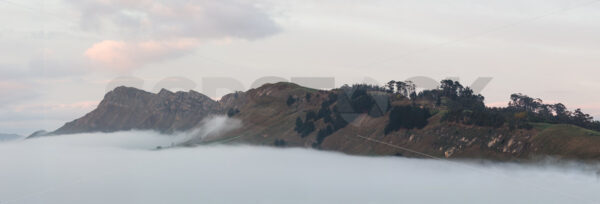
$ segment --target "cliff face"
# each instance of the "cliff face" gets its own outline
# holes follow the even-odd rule
[[[391,97],[389,104],[381,103],[364,113],[355,113],[345,109],[351,109],[348,94],[341,90],[323,91],[311,89],[288,83],[268,84],[245,92],[238,92],[227,95],[217,102],[195,91],[174,93],[164,90],[156,94],[125,87],[119,87],[108,93],[97,108],[83,117],[68,123],[51,134],[63,134],[87,132],[110,132],[135,129],[154,130],[167,133],[192,129],[207,116],[215,114],[226,114],[241,121],[241,127],[209,140],[189,141],[181,145],[190,146],[211,143],[233,143],[315,148],[352,154],[367,155],[398,155],[416,157],[427,155],[444,158],[476,158],[500,160],[526,160],[540,156],[552,156],[575,159],[600,160],[600,133],[569,125],[534,124],[534,128],[513,130],[507,127],[494,128],[443,122],[444,108],[435,106],[429,101],[411,101],[401,97]],[[386,111],[388,105],[411,105],[427,107],[434,113],[424,128],[402,129],[385,134],[384,130],[389,121],[390,112]],[[318,114],[312,118],[313,130],[301,135],[298,130],[298,119],[307,120],[310,112]],[[332,100],[332,95],[336,96],[337,100]],[[329,110],[322,113],[323,108]],[[379,103],[375,97],[374,103]],[[382,93],[370,93],[376,95]]]
[[[123,87],[118,87],[107,94],[95,110],[80,118],[66,124],[50,134],[68,134],[86,132],[111,132],[136,129],[145,130],[154,130],[166,133],[181,130],[187,130],[192,128],[205,117],[211,114],[222,112],[219,104],[206,96],[194,91],[173,93],[164,89],[157,94],[147,92],[133,88]]]

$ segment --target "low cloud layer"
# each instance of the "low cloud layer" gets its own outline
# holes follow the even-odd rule
[[[279,32],[280,28],[266,11],[250,1],[231,0],[217,1],[213,0],[191,1],[163,1],[151,0],[133,1],[111,0],[68,1],[82,12],[81,27],[86,30],[113,33],[119,33],[120,40],[109,39],[93,44],[84,54],[93,62],[105,66],[122,69],[136,68],[145,64],[180,56],[189,52],[198,45],[200,41],[234,38],[253,40],[263,38]]]
[[[223,134],[236,129],[242,126],[242,122],[238,119],[230,118],[226,116],[211,116],[206,118],[201,122],[199,127],[191,131],[180,134],[186,135],[188,139],[186,140],[187,144],[197,143],[201,142],[206,139],[216,138]]]
[[[50,137],[16,142],[0,143],[0,156],[0,202],[5,203],[222,203],[550,203],[597,203],[600,199],[600,181],[594,171],[574,167],[509,165],[505,164],[476,164],[392,157],[361,157],[304,149],[281,149],[266,147],[234,146],[201,146],[193,148],[172,148],[156,150],[155,146],[164,146],[184,140],[185,137],[159,135],[152,132],[123,132],[107,134],[84,134]]]

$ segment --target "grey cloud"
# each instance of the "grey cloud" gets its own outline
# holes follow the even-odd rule
[[[172,1],[144,0],[137,1],[131,0],[120,1],[114,0],[86,0],[82,1],[70,0],[69,2],[81,12],[81,27],[85,30],[108,33],[111,37],[92,45],[89,49],[85,51],[85,55],[93,64],[103,68],[112,68],[119,72],[128,72],[143,65],[175,58],[191,53],[201,43],[208,40],[237,39],[254,40],[267,37],[278,33],[281,29],[265,9],[260,8],[250,1],[234,0],[213,0],[191,1],[178,0]]]
[[[44,85],[47,80],[58,79],[69,77],[84,75],[88,71],[76,63],[68,61],[60,61],[55,59],[35,57],[31,59],[27,65],[7,64],[0,64],[0,107],[4,107],[36,99],[43,94],[43,90],[46,86]]]
[[[173,1],[157,1],[153,0],[135,1],[128,1],[70,0],[74,6],[82,11],[82,18],[80,23],[84,29],[106,31],[116,30],[125,35],[143,36],[155,39],[178,38],[192,38],[207,39],[229,37],[248,39],[258,39],[272,35],[280,31],[279,27],[266,11],[246,1],[233,0]]]
[[[89,69],[79,62],[66,60],[61,60],[50,57],[34,56],[24,65],[20,64],[0,64],[0,80],[16,80],[23,81],[35,78],[43,78],[47,79],[52,78],[57,78],[75,76],[79,76],[88,73]]]
[[[34,58],[29,61],[28,68],[29,76],[39,76],[47,78],[57,77],[74,76],[85,74],[89,71],[86,67],[82,65],[72,61],[61,61],[54,59]]]

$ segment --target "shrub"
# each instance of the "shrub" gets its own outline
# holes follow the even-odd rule
[[[293,96],[289,95],[286,102],[287,105],[290,106],[296,102],[296,100]]]
[[[421,129],[426,126],[428,122],[427,119],[431,117],[430,111],[426,108],[422,108],[411,106],[396,106],[392,108],[389,117],[389,122],[386,126],[384,130],[385,134],[387,134],[391,132],[396,131],[402,128],[408,129],[412,129],[416,128]]]

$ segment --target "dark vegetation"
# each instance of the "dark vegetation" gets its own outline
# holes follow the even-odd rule
[[[314,146],[319,146],[326,137],[332,134],[336,131],[344,127],[348,124],[346,120],[342,118],[341,114],[338,110],[336,103],[338,99],[338,95],[333,93],[328,95],[327,99],[322,102],[320,108],[317,112],[310,110],[306,112],[304,121],[301,117],[296,118],[296,122],[295,131],[300,134],[301,137],[305,137],[311,133],[316,130],[315,127],[315,122],[322,120],[325,126],[324,128],[320,129],[317,133],[316,141]]]
[[[442,117],[442,121],[455,122],[470,125],[482,126],[498,128],[506,125],[511,129],[532,129],[531,123],[570,124],[593,130],[600,131],[600,122],[595,120],[588,114],[583,113],[580,108],[571,112],[562,103],[552,104],[544,104],[542,100],[538,98],[532,98],[526,95],[520,94],[512,94],[508,106],[503,108],[490,108],[485,106],[484,101],[484,97],[479,94],[474,94],[472,89],[468,87],[463,87],[460,83],[450,80],[442,80],[440,89],[424,91],[418,94],[417,98],[435,100],[438,105],[446,106],[448,112]]]
[[[511,101],[505,111],[513,114],[514,119],[530,122],[538,122],[556,124],[562,123],[563,124],[569,124],[597,131],[600,131],[600,121],[595,121],[593,117],[588,114],[582,112],[580,108],[570,112],[563,103],[551,104],[544,104],[542,100],[538,98],[533,98],[519,93],[519,94],[511,94]]]
[[[300,134],[301,137],[305,137],[307,136],[315,130],[314,120],[310,120],[310,119],[307,113],[307,115],[306,120],[303,121],[301,117],[297,117],[295,125],[295,131]]]
[[[351,86],[345,85],[330,95],[322,103],[320,109],[307,111],[303,120],[301,116],[297,118],[295,130],[302,138],[317,130],[316,123],[322,120],[322,124],[317,132],[316,142],[312,145],[317,147],[323,142],[325,138],[345,126],[352,121],[351,117],[341,117],[350,115],[367,114],[372,117],[380,117],[389,113],[389,121],[384,130],[385,134],[404,129],[422,129],[428,124],[428,120],[432,115],[430,109],[417,104],[417,102],[429,104],[437,111],[442,111],[441,121],[461,124],[497,128],[507,127],[512,130],[517,129],[532,129],[532,123],[570,124],[593,130],[600,131],[600,122],[595,120],[588,114],[583,113],[579,108],[572,112],[562,104],[544,104],[541,99],[534,98],[521,94],[512,94],[508,107],[496,108],[486,107],[483,96],[475,93],[471,88],[465,87],[455,80],[442,80],[439,88],[417,92],[414,84],[409,81],[390,81],[384,86],[357,84]],[[411,104],[388,108],[393,100],[409,100]],[[289,106],[298,100],[289,95],[287,102]],[[308,102],[311,97],[308,93],[305,97]]]
[[[285,147],[287,144],[285,140],[283,139],[276,139],[273,144],[274,146],[279,147]]]
[[[296,100],[293,96],[289,95],[286,102],[287,105],[290,106],[295,103],[297,99]]]
[[[228,108],[227,115],[228,117],[232,117],[240,112],[239,109],[235,108],[234,110],[234,108],[230,108],[229,110]]]
[[[396,131],[402,128],[407,129],[412,129],[416,128],[421,129],[427,125],[427,119],[431,117],[429,109],[412,106],[396,106],[391,109],[389,116],[389,122],[386,126],[384,130],[385,134],[387,134],[391,132]]]
[[[436,101],[436,105],[445,105],[447,109],[447,113],[442,118],[443,121],[455,122],[470,125],[493,127],[497,128],[503,126],[506,120],[502,109],[496,108],[489,108],[485,106],[483,96],[479,94],[474,94],[473,90],[468,87],[464,87],[458,82],[450,80],[443,80],[441,83],[440,89],[428,92],[428,97],[433,97]]]
[[[388,111],[387,107],[380,105],[383,104],[389,104],[387,92],[385,88],[374,85],[357,84],[352,86],[344,86],[340,89],[344,92],[338,99],[338,103],[341,108],[343,113],[347,113],[360,114],[365,113],[372,117],[380,117],[384,115]]]

